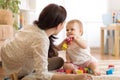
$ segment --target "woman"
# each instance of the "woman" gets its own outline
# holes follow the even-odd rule
[[[64,8],[64,7],[54,4],[50,4],[44,8],[41,13],[37,21],[34,22],[34,25],[30,26],[27,26],[20,30],[15,36],[15,37],[10,40],[7,40],[3,46],[2,48],[2,52],[1,57],[2,57],[3,67],[8,75],[15,72],[16,73],[18,74],[18,78],[22,78],[22,80],[88,80],[86,79],[91,80],[91,79],[92,78],[87,75],[82,75],[68,74],[70,75],[53,73],[48,72],[48,67],[47,69],[48,63],[48,56],[52,56],[50,55],[48,55],[48,51],[54,52],[54,48],[53,41],[55,39],[54,35],[56,35],[63,29],[65,18],[66,20],[66,11]]]

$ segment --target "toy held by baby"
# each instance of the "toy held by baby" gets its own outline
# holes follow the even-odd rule
[[[62,46],[62,49],[65,50],[67,49],[69,44],[71,44],[71,42],[72,42],[74,38],[72,37],[67,37],[65,40],[65,41]]]

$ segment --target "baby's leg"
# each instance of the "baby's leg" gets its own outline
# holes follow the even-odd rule
[[[74,65],[71,63],[64,63],[64,66],[63,67],[65,71],[68,70],[72,71],[69,73],[73,73],[74,69]]]
[[[100,70],[99,72],[98,64],[95,62],[91,62],[88,66],[91,70],[92,68],[92,70],[95,76],[96,75],[100,75]]]

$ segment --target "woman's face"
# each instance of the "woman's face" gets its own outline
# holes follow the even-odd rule
[[[79,37],[81,34],[80,25],[76,23],[72,23],[72,24],[67,25],[66,29],[66,33],[67,37],[76,36],[78,35]]]

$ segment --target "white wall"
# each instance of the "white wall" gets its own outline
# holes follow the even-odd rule
[[[108,12],[120,11],[120,0],[108,0]]]
[[[106,14],[107,8],[107,0],[72,0],[68,2],[68,0],[65,0],[65,6],[67,10],[68,14],[67,20],[74,19],[78,19],[82,21],[84,25],[83,28],[84,26],[84,35],[87,40],[88,40],[90,47],[99,47],[100,45],[100,28],[103,24],[102,23],[102,16],[105,12]],[[102,7],[101,5],[102,3]]]
[[[36,14],[35,14],[36,19],[38,18],[39,14],[44,7],[48,4],[50,3],[54,3],[62,5],[65,7],[68,13],[68,15],[66,21],[70,20],[71,19],[78,19],[82,21],[84,25],[84,36],[85,36],[89,43],[90,47],[100,47],[100,27],[103,26],[102,17],[102,15],[110,11],[113,11],[113,9],[119,9],[120,5],[117,3],[120,3],[120,0],[36,0]],[[64,30],[59,33],[61,34],[58,34],[59,40],[56,41],[56,44],[59,44],[63,39],[64,37],[65,39],[65,28]]]

